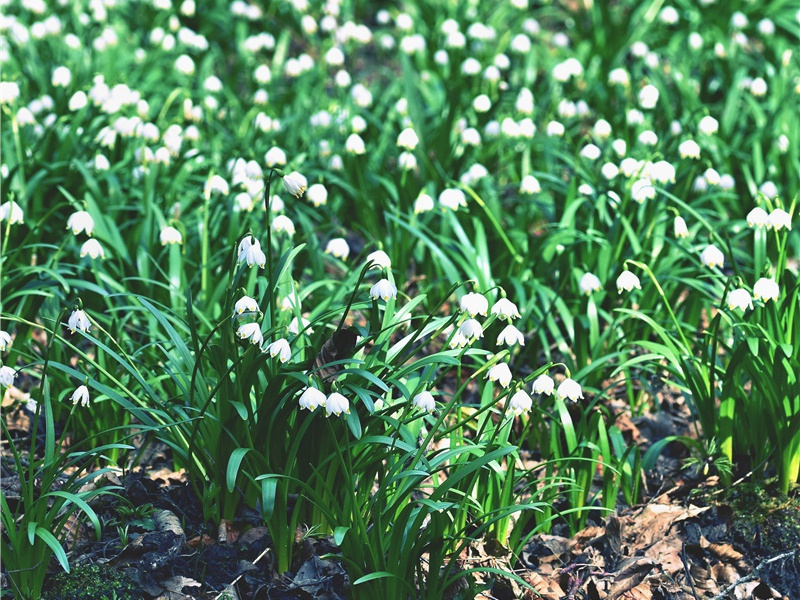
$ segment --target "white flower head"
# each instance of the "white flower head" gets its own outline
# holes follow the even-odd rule
[[[5,331],[0,330],[0,352],[5,351],[11,347],[11,337],[9,333]]]
[[[367,264],[372,263],[374,264],[371,268],[382,268],[387,269],[391,268],[391,260],[385,252],[381,250],[377,250],[369,254],[366,259]]]
[[[397,140],[397,146],[405,149],[411,151],[415,149],[419,142],[419,138],[413,128],[408,127],[399,134]]]
[[[84,407],[89,405],[90,401],[89,391],[86,385],[81,385],[75,390],[71,396],[72,403],[75,405],[79,403]]]
[[[710,244],[701,252],[701,261],[703,265],[710,268],[721,267],[724,265],[724,255],[714,244]]]
[[[520,192],[529,195],[536,194],[541,192],[541,187],[539,182],[535,176],[531,175],[526,175],[523,179],[520,185]]]
[[[412,405],[426,412],[432,412],[435,408],[435,400],[430,391],[423,391],[414,396],[412,400]]]
[[[467,203],[465,193],[459,189],[451,188],[441,192],[438,199],[440,205],[451,210],[456,210],[460,207],[466,207]]]
[[[517,343],[521,346],[525,346],[524,336],[520,330],[513,325],[508,324],[501,332],[497,339],[496,344],[499,345],[504,345],[512,346]]]
[[[718,132],[719,124],[717,120],[709,115],[707,115],[702,118],[698,124],[698,130],[702,133],[706,135],[712,135]]]
[[[84,257],[88,255],[92,259],[105,258],[105,254],[103,248],[97,240],[92,238],[86,241],[82,246],[80,252],[80,257]]]
[[[678,149],[680,157],[683,158],[699,159],[701,151],[699,145],[693,140],[689,139],[684,141],[680,144]]]
[[[521,389],[514,393],[509,402],[509,409],[515,416],[519,416],[520,414],[529,412],[532,407],[532,399],[530,395],[522,389]]]
[[[332,414],[339,416],[343,413],[348,414],[350,413],[348,398],[337,392],[332,392],[327,398],[325,402],[326,416],[330,416]]]
[[[488,307],[488,300],[482,294],[476,293],[467,293],[460,299],[460,309],[463,311],[468,312],[471,317],[474,317],[479,314],[485,316],[487,315]]]
[[[294,235],[295,231],[295,227],[293,223],[290,218],[284,215],[278,215],[273,218],[272,223],[272,228],[274,232],[279,233],[285,233],[290,236]]]
[[[783,209],[775,208],[768,216],[768,221],[769,227],[774,229],[777,231],[783,229],[791,230],[792,226],[791,217],[789,213]]]
[[[282,179],[283,185],[287,192],[298,198],[302,196],[306,189],[307,183],[303,176],[296,172],[286,174]]]
[[[425,193],[420,193],[420,194],[415,201],[414,206],[414,213],[417,214],[433,210],[434,206],[434,202],[433,198],[429,195]]]
[[[688,237],[689,233],[687,225],[684,219],[680,216],[676,216],[674,219],[674,234],[676,238],[684,238]]]
[[[74,235],[78,235],[83,231],[85,231],[87,235],[91,236],[94,228],[94,222],[90,214],[86,211],[77,211],[68,218],[67,224],[67,228],[72,230]]]
[[[748,309],[753,309],[752,299],[750,294],[745,288],[739,288],[731,290],[728,294],[727,303],[730,310],[737,308],[744,311]]]
[[[165,226],[161,231],[159,236],[161,244],[164,245],[183,244],[182,235],[179,230],[174,227],[170,226]]]
[[[511,381],[512,377],[511,371],[507,363],[500,362],[490,368],[486,377],[493,382],[498,382],[503,388],[507,388]]]
[[[449,345],[451,349],[462,348],[468,345],[469,341],[465,335],[458,329],[454,334],[450,340]]]
[[[326,402],[325,394],[321,391],[313,387],[307,387],[301,395],[299,399],[299,404],[301,409],[307,409],[312,412],[319,406],[325,406]]]
[[[385,301],[396,298],[397,293],[397,289],[395,285],[386,278],[380,280],[371,287],[370,291],[370,295],[374,300],[381,299]]]
[[[469,342],[483,337],[483,329],[480,323],[476,319],[470,318],[463,322],[458,330]]]
[[[13,200],[10,200],[0,205],[0,221],[9,221],[10,224],[23,223],[24,215],[22,208]]]
[[[80,309],[75,309],[68,319],[68,327],[71,333],[75,333],[77,329],[86,333],[90,327],[90,322],[88,317],[84,311]]]
[[[254,236],[248,235],[242,239],[239,245],[238,252],[237,265],[246,262],[250,268],[255,265],[264,268],[266,264],[266,256],[262,250],[259,242]]]
[[[15,378],[17,374],[13,368],[6,366],[2,366],[0,369],[0,385],[8,387],[12,386]]]
[[[541,374],[534,382],[532,388],[532,392],[538,394],[552,395],[555,388],[554,380],[546,374]]]
[[[333,256],[342,260],[346,260],[349,256],[350,250],[349,246],[345,238],[338,237],[340,238],[332,238],[326,245],[325,253]]]
[[[509,320],[519,318],[521,316],[517,307],[515,304],[506,298],[501,298],[495,302],[491,309],[491,314],[496,315],[501,318]]]
[[[260,313],[260,309],[256,300],[248,296],[243,296],[234,304],[234,315],[241,315],[245,313],[249,313],[256,314]]]
[[[749,227],[764,227],[768,226],[769,222],[769,216],[767,212],[763,209],[759,207],[756,207],[749,212],[746,218]]]
[[[579,398],[583,398],[583,395],[581,387],[577,382],[570,378],[566,378],[559,386],[556,392],[556,396],[561,399],[569,399],[576,402]]]
[[[753,295],[756,300],[761,300],[765,302],[769,300],[777,301],[779,297],[780,293],[779,287],[775,280],[768,278],[760,278],[755,284],[753,290]]]
[[[602,284],[599,278],[595,275],[593,273],[587,272],[580,278],[579,286],[581,293],[588,296],[595,291],[600,291],[602,288]]]
[[[624,270],[617,279],[617,284],[618,292],[622,293],[623,290],[629,292],[635,288],[637,289],[641,289],[640,279],[635,274],[628,270]]]
[[[281,338],[269,344],[266,348],[266,350],[272,358],[278,356],[281,363],[285,363],[291,359],[292,353],[289,343],[286,339]]]
[[[237,335],[242,339],[249,340],[251,343],[260,347],[263,343],[263,335],[261,331],[261,327],[259,323],[252,322],[240,325],[237,331]]]
[[[326,204],[328,197],[328,192],[323,184],[318,183],[310,186],[307,191],[306,194],[307,199],[316,207]]]

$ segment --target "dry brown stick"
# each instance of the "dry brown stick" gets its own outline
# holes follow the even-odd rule
[[[760,570],[772,563],[797,555],[798,549],[793,550],[770,558],[762,560],[755,568],[752,572],[726,587],[719,595],[715,596],[712,600],[724,600],[725,597],[739,585],[753,580],[757,578]]]

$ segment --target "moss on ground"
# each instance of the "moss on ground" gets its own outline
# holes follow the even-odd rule
[[[53,578],[53,582],[49,589],[43,593],[42,600],[139,600],[141,595],[136,586],[127,575],[110,567],[102,565],[89,565],[72,568],[69,573],[63,572]]]

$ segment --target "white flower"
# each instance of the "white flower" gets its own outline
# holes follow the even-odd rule
[[[782,209],[775,209],[768,215],[768,220],[769,226],[777,231],[783,228],[790,230],[792,229],[791,217],[789,213]]]
[[[237,265],[247,261],[248,266],[259,265],[259,267],[264,268],[266,264],[266,256],[262,250],[259,242],[253,235],[247,235],[240,243],[238,251]]]
[[[265,153],[265,162],[267,167],[282,166],[286,164],[287,160],[286,154],[281,148],[273,146]],[[287,190],[291,192],[291,190]]]
[[[173,244],[182,244],[182,235],[179,230],[174,227],[170,226],[166,226],[161,230],[160,235],[160,241],[162,245]]]
[[[715,169],[708,167],[703,175],[703,177],[708,185],[714,186],[719,185],[721,177],[719,173]]]
[[[256,314],[260,313],[260,309],[256,300],[248,296],[243,296],[234,304],[234,312],[236,315],[240,315],[244,313],[251,313]]]
[[[438,199],[440,205],[444,207],[455,211],[460,207],[466,207],[467,203],[465,193],[459,189],[450,188],[452,189],[447,189],[441,192]]]
[[[617,286],[619,294],[624,290],[630,292],[635,288],[637,289],[641,289],[640,280],[635,274],[628,270],[624,270],[617,279]]]
[[[523,333],[513,325],[508,324],[501,332],[496,341],[497,345],[505,344],[509,346],[516,344],[523,346],[525,345]]]
[[[630,76],[628,72],[623,67],[619,67],[610,71],[608,78],[608,83],[612,85],[620,85],[627,88],[630,84]]]
[[[779,286],[773,279],[765,278],[760,278],[755,284],[753,290],[753,295],[756,300],[762,300],[765,302],[769,300],[777,301],[780,293]]]
[[[24,214],[22,209],[14,200],[10,200],[0,205],[0,221],[9,221],[10,224],[22,223],[24,218]]]
[[[348,136],[345,142],[345,150],[349,153],[357,155],[362,155],[366,153],[366,149],[365,144],[362,138],[357,133],[353,133]]]
[[[766,95],[768,88],[766,81],[761,77],[756,77],[751,83],[750,87],[750,91],[752,95],[759,97]]]
[[[640,179],[633,182],[631,189],[632,198],[637,202],[641,204],[647,199],[654,199],[656,196],[656,190],[650,179],[646,178]]]
[[[535,176],[531,175],[526,175],[523,179],[520,185],[520,192],[528,195],[540,193],[541,191],[541,187],[539,182]]]
[[[328,192],[323,184],[318,183],[310,186],[307,191],[306,194],[307,199],[311,201],[314,206],[317,207],[326,204],[328,196]]]
[[[68,327],[71,333],[73,333],[77,330],[84,332],[88,331],[90,327],[90,322],[86,314],[83,310],[75,309],[68,320]]]
[[[349,257],[350,249],[348,244],[345,238],[338,237],[340,238],[332,238],[326,245],[325,253],[330,254],[333,256],[342,260],[346,260]]]
[[[385,301],[396,298],[397,292],[396,286],[387,279],[381,279],[370,288],[370,296],[374,299],[382,299]]]
[[[307,328],[310,323],[307,318],[301,317],[299,323],[297,317],[294,317],[290,323],[288,330],[291,334],[297,335],[302,328],[305,334],[310,334],[314,332],[313,328]]]
[[[432,412],[435,408],[435,400],[431,392],[427,391],[423,391],[413,397],[412,402],[413,406],[427,412]]]
[[[769,223],[769,216],[764,209],[757,207],[748,213],[746,219],[749,227],[766,227]]]
[[[281,338],[271,343],[267,346],[266,350],[273,358],[279,355],[280,363],[286,363],[291,358],[292,352],[289,343],[286,339]]]
[[[516,305],[506,298],[501,298],[491,307],[491,314],[510,320],[516,318],[520,318],[520,314]]]
[[[680,216],[676,216],[674,220],[674,234],[676,238],[684,238],[688,237],[689,233],[687,225],[684,219]]]
[[[185,54],[181,54],[176,60],[174,64],[175,69],[179,72],[186,75],[192,75],[195,71],[195,64],[192,58]]]
[[[465,335],[459,330],[457,330],[450,340],[449,345],[451,349],[462,348],[466,346],[469,342]]]
[[[518,416],[524,412],[529,412],[532,406],[532,399],[530,395],[520,388],[510,399],[509,406],[510,411],[516,416]]]
[[[728,307],[732,310],[738,308],[744,311],[748,308],[753,309],[752,299],[750,294],[745,288],[737,288],[729,292],[727,300]]]
[[[713,135],[718,131],[719,125],[718,121],[714,118],[709,115],[702,118],[698,124],[698,130],[702,133],[706,135]]]
[[[701,252],[701,261],[703,265],[711,268],[718,267],[722,267],[724,264],[724,254],[713,244],[708,246]]]
[[[654,86],[649,84],[640,90],[638,97],[640,106],[645,109],[651,109],[655,107],[659,98],[659,90]]]
[[[469,341],[483,337],[483,330],[481,324],[475,319],[469,317],[459,328],[457,333],[460,333]]]
[[[68,103],[69,110],[74,112],[80,110],[85,107],[88,103],[88,97],[84,91],[78,91],[73,94]]]
[[[553,379],[545,374],[541,374],[534,382],[532,388],[532,392],[538,394],[552,395],[555,388],[555,384]]]
[[[64,66],[59,66],[52,72],[51,82],[54,87],[65,87],[69,86],[71,82],[72,76],[71,72],[68,67]]]
[[[460,308],[461,310],[469,313],[472,318],[479,314],[485,316],[487,315],[488,307],[488,300],[482,294],[476,293],[467,293],[460,299]]]
[[[0,369],[0,384],[8,387],[12,386],[16,376],[16,372],[13,368],[6,366],[2,366]]]
[[[285,175],[282,179],[283,184],[286,191],[298,198],[302,196],[306,189],[306,179],[296,172],[293,172]]]
[[[318,406],[325,406],[326,402],[325,394],[321,391],[312,387],[307,387],[301,395],[299,399],[299,404],[301,409],[307,409],[313,412]]]
[[[508,387],[512,378],[512,373],[507,363],[500,362],[490,368],[487,377],[490,381],[499,383],[504,388]]]
[[[273,218],[272,225],[273,232],[280,233],[284,232],[291,236],[295,234],[295,228],[294,224],[288,216],[282,215],[278,215]]]
[[[413,151],[419,143],[419,139],[413,128],[405,128],[398,136],[397,141],[397,146],[404,148],[410,151]]]
[[[584,146],[580,151],[580,156],[588,160],[593,161],[597,160],[601,155],[601,151],[599,147],[591,143]]]
[[[9,333],[5,331],[0,330],[0,352],[6,350],[11,347],[11,337]]]
[[[557,397],[563,400],[568,398],[573,401],[583,397],[581,386],[577,382],[570,378],[566,378],[558,387],[556,393]]]
[[[565,131],[565,126],[561,122],[555,121],[551,121],[547,123],[546,132],[547,137],[560,137],[564,135]]]
[[[415,201],[414,206],[414,214],[431,211],[434,207],[434,202],[433,198],[429,195],[425,193],[420,193],[420,194]]]
[[[0,82],[0,104],[8,104],[12,103],[20,97],[20,89],[17,82],[9,81]]]
[[[391,261],[389,257],[385,252],[381,250],[377,250],[369,254],[366,259],[366,263],[373,263],[373,266],[369,268],[383,268],[387,269],[391,268]]]
[[[73,405],[80,403],[84,407],[89,405],[90,401],[89,393],[88,389],[85,385],[81,385],[74,391],[71,398]]]
[[[332,392],[327,398],[325,402],[326,416],[330,416],[332,414],[339,416],[343,413],[350,414],[349,406],[349,402],[347,398],[338,392]]]
[[[698,144],[693,140],[685,140],[680,144],[678,149],[681,158],[700,159],[700,148]]]
[[[592,273],[588,272],[581,277],[579,284],[579,287],[582,294],[589,295],[594,291],[600,291],[602,288],[602,284],[599,278]]]
[[[263,344],[263,336],[260,324],[254,322],[241,325],[237,331],[237,335],[242,339],[249,339],[251,343],[260,346]]]
[[[229,195],[229,184],[224,178],[219,175],[214,175],[207,180],[204,189],[204,194],[206,197],[210,197],[212,193],[217,193],[223,195]]]
[[[619,173],[619,167],[611,162],[606,162],[601,168],[601,173],[605,179],[610,180],[616,178]]]
[[[91,259],[105,258],[105,254],[103,249],[99,242],[95,239],[89,239],[82,245],[80,253],[80,257],[84,257],[87,255],[89,255]]]
[[[67,224],[67,228],[71,229],[76,236],[83,231],[85,231],[87,235],[91,236],[94,226],[94,221],[88,212],[84,211],[77,211],[68,218]]]

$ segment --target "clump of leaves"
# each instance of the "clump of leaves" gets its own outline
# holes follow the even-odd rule
[[[135,600],[141,596],[132,580],[124,573],[103,565],[87,565],[74,568],[69,573],[65,572],[60,573],[54,577],[52,587],[43,593],[42,600],[96,600],[100,598],[105,598],[119,600]]]

